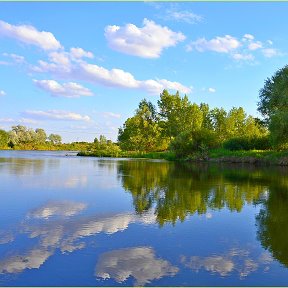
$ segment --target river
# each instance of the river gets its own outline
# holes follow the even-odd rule
[[[272,286],[288,286],[288,169],[279,167],[261,167],[234,165],[173,163],[164,161],[149,160],[78,157],[73,152],[13,151],[0,151],[0,286]]]

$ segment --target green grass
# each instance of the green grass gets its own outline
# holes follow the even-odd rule
[[[225,157],[232,157],[243,158],[252,157],[261,160],[269,162],[275,162],[280,160],[281,158],[288,157],[288,151],[265,150],[261,150],[237,151],[232,151],[224,149],[214,149],[209,151],[209,158],[214,159]]]
[[[118,154],[112,153],[112,154],[108,152],[104,153],[103,151],[91,152],[82,151],[77,154],[79,156],[105,157],[128,158],[135,158],[156,159],[162,159],[170,161],[176,160],[175,154],[174,153],[169,151],[157,152],[149,152],[129,151],[123,151],[116,153]]]
[[[256,162],[255,159],[257,160],[257,163],[270,164],[278,164],[281,159],[288,158],[288,151],[262,150],[236,151],[232,151],[221,148],[222,149],[213,149],[208,152],[210,161],[217,160],[225,162],[234,162],[251,163]],[[171,161],[187,161],[192,160],[197,161],[197,156],[184,159],[180,159],[176,158],[175,153],[170,151],[156,152],[150,152],[128,151],[121,151],[116,153],[112,153],[105,151],[99,151],[95,152],[79,152],[78,156],[106,157],[124,158],[161,159]],[[284,161],[288,163],[288,160]]]

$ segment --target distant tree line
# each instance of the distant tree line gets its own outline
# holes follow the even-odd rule
[[[25,126],[21,125],[13,126],[12,125],[12,129],[9,131],[0,130],[0,148],[4,149],[8,148],[17,149],[33,150],[38,149],[46,149],[50,146],[60,145],[62,142],[61,136],[57,134],[53,134],[47,135],[44,129],[38,128],[34,130]]]

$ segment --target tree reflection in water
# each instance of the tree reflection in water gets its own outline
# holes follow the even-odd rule
[[[246,204],[260,205],[261,209],[256,218],[257,234],[262,246],[270,251],[275,259],[288,267],[288,173],[287,169],[279,167],[263,167],[232,165],[177,163],[159,162],[155,163],[144,161],[123,161],[118,167],[118,176],[121,180],[124,189],[132,194],[135,211],[140,214],[154,207],[156,222],[162,227],[165,223],[175,224],[177,220],[184,221],[187,216],[195,214],[206,214],[208,209],[218,210],[226,208],[231,211],[240,212]]]

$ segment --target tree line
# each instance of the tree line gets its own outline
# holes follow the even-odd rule
[[[21,125],[13,126],[10,131],[0,130],[0,148],[4,149],[7,148],[22,149],[31,150],[45,148],[47,149],[50,146],[56,146],[61,144],[62,140],[61,136],[57,134],[53,134],[47,135],[44,129],[40,128],[34,129]]]
[[[208,150],[214,148],[225,148],[231,150],[243,150],[288,149],[288,143],[288,102],[288,66],[285,66],[265,81],[264,87],[260,90],[258,106],[257,110],[262,114],[263,119],[255,118],[247,114],[242,107],[237,108],[235,107],[228,111],[222,108],[216,108],[210,109],[208,104],[202,103],[199,105],[190,102],[187,96],[181,97],[178,92],[175,94],[171,94],[165,89],[160,95],[160,99],[157,103],[157,107],[145,99],[140,102],[133,117],[127,119],[124,124],[119,130],[118,141],[121,149],[135,151],[161,151],[169,149],[175,152],[176,156],[181,157],[196,153],[207,155]]]
[[[227,148],[236,149],[265,149],[269,147],[268,135],[268,131],[265,125],[258,119],[246,114],[242,107],[234,108],[227,112],[222,108],[218,108],[210,109],[209,105],[204,103],[198,105],[189,101],[187,96],[181,97],[178,92],[175,94],[171,94],[165,89],[160,95],[160,99],[157,103],[157,107],[145,99],[140,102],[134,116],[126,120],[123,126],[119,130],[118,140],[121,149],[135,151],[135,150],[146,151],[161,151],[169,149],[175,152],[178,157],[186,156],[193,152],[204,152],[209,149],[223,146]]]
[[[89,151],[98,156],[118,156],[121,151],[137,151],[144,152],[165,151],[169,150],[175,153],[176,157],[181,158],[197,154],[201,157],[207,157],[209,150],[215,148],[223,148],[231,150],[245,150],[288,149],[288,143],[288,94],[288,66],[285,66],[265,81],[264,85],[259,94],[258,111],[263,115],[262,119],[252,117],[246,113],[242,107],[234,107],[228,111],[222,108],[210,108],[208,104],[202,103],[200,105],[190,102],[186,95],[181,97],[179,93],[171,94],[166,90],[162,92],[156,106],[144,99],[140,102],[133,116],[127,119],[118,132],[118,142],[114,143],[103,136],[94,139],[94,143],[76,142],[64,145],[60,135],[54,134],[47,135],[44,129],[38,128],[34,130],[21,125],[13,126],[11,131],[0,130],[0,148],[27,149],[60,149]]]

